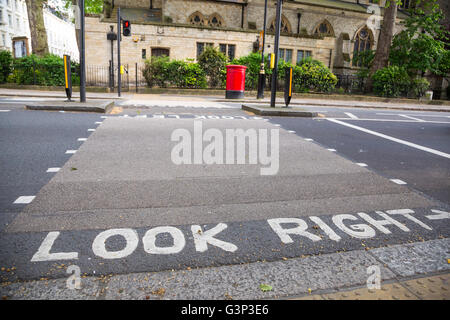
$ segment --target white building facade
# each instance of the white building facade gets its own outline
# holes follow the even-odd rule
[[[6,50],[11,51],[16,58],[18,58],[32,53],[31,41],[28,17],[26,4],[24,0],[0,0],[0,50]],[[44,22],[47,33],[49,52],[62,57],[66,54],[71,56],[72,61],[79,61],[79,53],[76,38],[74,24],[56,16],[51,8],[44,8]]]
[[[31,48],[27,49],[26,46],[29,46],[30,33],[28,21],[27,7],[24,0],[0,0],[0,50],[5,50],[14,51],[12,38],[23,38],[24,40],[21,44],[16,44],[16,56],[19,57],[27,54]]]
[[[64,55],[70,55],[72,61],[79,61],[79,53],[77,44],[76,40],[75,27],[72,23],[64,20],[58,17],[52,13],[51,9],[46,8],[44,11],[44,22],[47,33],[49,52],[62,57]]]

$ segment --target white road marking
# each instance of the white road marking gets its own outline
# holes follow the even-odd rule
[[[336,152],[336,149],[329,148],[331,149],[327,149],[327,150],[332,152]]]
[[[353,119],[358,119],[358,117],[353,114],[348,112],[344,112],[344,114],[346,114],[348,116]]]
[[[68,150],[64,153],[68,154],[72,154],[76,153],[77,150]]]
[[[314,140],[310,138],[306,138],[303,140],[308,141],[314,141]]]
[[[363,163],[355,163],[358,165],[362,167],[367,167],[367,164]]]
[[[14,204],[28,204],[32,202],[34,200],[35,196],[21,196],[17,198],[14,202]]]
[[[370,130],[357,126],[350,124],[334,119],[326,119],[332,122],[358,130],[367,133],[392,141],[402,144],[427,152],[443,157],[450,159],[450,154],[445,153],[437,150],[422,146],[403,140],[399,139],[383,134]]]
[[[296,133],[296,131],[289,130],[288,132],[291,133]]]
[[[118,259],[123,258],[133,253],[137,247],[139,242],[138,234],[135,230],[131,229],[111,229],[101,232],[94,240],[92,246],[92,250],[96,256],[100,257],[104,259]],[[126,243],[125,247],[123,249],[116,251],[111,251],[107,250],[106,245],[107,240],[111,237],[117,235],[121,236],[125,239]]]
[[[61,169],[60,168],[56,167],[51,167],[53,168],[48,168],[46,172],[57,172]]]
[[[87,138],[78,138],[77,141],[87,141]]]
[[[450,213],[448,212],[443,211],[439,210],[432,209],[430,210],[434,213],[436,213],[436,215],[427,215],[426,218],[428,218],[430,220],[437,220],[446,219],[450,219]]]
[[[0,110],[0,112],[10,112],[10,110]]]
[[[102,122],[98,121],[96,122],[94,123],[96,124],[102,124]]]
[[[415,117],[407,116],[409,115],[399,114],[399,116],[409,119],[414,120],[420,122],[426,122],[426,121]]]
[[[96,130],[97,129],[89,129],[86,131],[88,131],[92,132]]]
[[[415,123],[420,122],[416,120],[402,120],[384,119],[380,119],[360,118],[356,119],[346,118],[327,118],[327,120],[333,119],[337,120],[356,121],[370,121],[389,122],[398,122],[411,123]],[[450,124],[450,122],[446,121],[419,121],[422,123],[433,124]],[[316,118],[322,120],[325,118]]]
[[[58,260],[73,260],[78,259],[78,252],[67,252],[49,253],[55,241],[61,233],[59,232],[49,232],[36,253],[32,256],[31,262],[51,261]]]
[[[402,185],[406,185],[407,183],[402,180],[398,179],[391,179],[389,180],[397,184]]]

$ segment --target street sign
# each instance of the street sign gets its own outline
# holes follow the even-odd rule
[[[284,95],[286,107],[288,107],[289,104],[292,96],[293,75],[293,68],[291,67],[285,69],[285,86]]]
[[[66,55],[64,55],[64,67],[65,85],[65,89],[67,97],[69,102],[73,100],[71,100],[72,92],[72,86],[71,71],[71,67],[70,56]]]

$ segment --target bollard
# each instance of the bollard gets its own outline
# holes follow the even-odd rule
[[[72,86],[71,69],[71,65],[70,56],[66,55],[64,55],[64,69],[65,83],[65,87],[66,95],[68,99],[67,101],[69,102],[73,101],[71,100],[72,92]]]
[[[284,95],[286,107],[288,107],[289,104],[292,96],[293,76],[293,68],[291,67],[285,69],[285,84]]]

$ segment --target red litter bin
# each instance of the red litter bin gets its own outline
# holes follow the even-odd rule
[[[245,82],[245,72],[247,68],[246,66],[236,65],[227,65],[226,92],[226,99],[240,99],[244,98]]]

